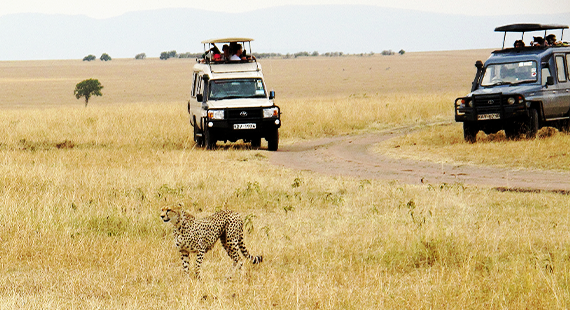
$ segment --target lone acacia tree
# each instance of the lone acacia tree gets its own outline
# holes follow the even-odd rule
[[[75,89],[74,93],[77,99],[84,97],[85,99],[85,107],[86,107],[91,96],[95,95],[96,96],[102,96],[101,90],[103,87],[97,79],[87,79],[77,84]]]

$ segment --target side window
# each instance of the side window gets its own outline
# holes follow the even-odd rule
[[[542,68],[541,74],[542,80],[542,82],[541,80],[543,87],[546,84],[547,80],[547,78],[551,76],[550,69],[548,68]]]
[[[562,55],[557,55],[555,59],[556,61],[557,77],[559,82],[565,82],[567,81],[566,72],[567,71],[565,65],[564,56]]]
[[[195,88],[196,90],[195,89],[195,94],[201,94],[202,92],[202,88],[203,84],[202,80],[202,76],[198,76]]]
[[[566,54],[566,60],[567,68],[567,72],[570,76],[570,65],[569,67],[570,61],[570,54]]]
[[[191,97],[196,97],[196,86],[198,78],[198,76],[197,72],[194,72],[193,75],[192,84],[191,93]]]

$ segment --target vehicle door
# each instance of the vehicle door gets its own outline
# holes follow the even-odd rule
[[[570,52],[565,54],[556,54],[555,58],[557,70],[557,93],[556,99],[557,105],[559,112],[562,116],[568,116],[570,111]]]
[[[193,77],[191,93],[191,98],[189,101],[189,111],[191,119],[191,123],[194,124],[195,119],[199,128],[201,128],[202,102],[197,99],[202,99],[204,86],[203,75],[196,71],[193,73]]]
[[[558,117],[558,113],[555,101],[556,90],[554,85],[547,85],[547,81],[549,77],[555,77],[554,70],[554,66],[551,66],[547,63],[543,62],[541,65],[541,80],[542,88],[539,97],[541,98],[544,116],[546,119],[551,118]]]
[[[570,82],[568,78],[566,60],[565,54],[554,54],[554,72],[552,72],[554,77],[554,85],[548,86],[548,93],[551,99],[551,104],[553,111],[552,117],[559,117],[564,116],[568,113],[570,106]]]

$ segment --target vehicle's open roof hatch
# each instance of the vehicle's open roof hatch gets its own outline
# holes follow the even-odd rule
[[[521,32],[540,31],[560,29],[567,29],[570,27],[566,25],[552,24],[543,24],[523,23],[518,24],[514,24],[506,25],[495,28],[495,32]]]
[[[222,43],[241,42],[250,42],[254,40],[250,38],[243,38],[233,37],[231,38],[225,38],[213,39],[205,40],[201,42],[202,44],[215,43]]]
[[[503,45],[504,50],[506,36],[507,32],[521,32],[523,37],[525,32],[540,31],[544,31],[545,38],[548,30],[561,30],[562,32],[560,39],[561,41],[563,37],[564,29],[568,29],[569,27],[568,25],[554,24],[547,24],[525,23],[521,23],[517,24],[511,24],[498,27],[494,28],[496,32],[504,32]]]

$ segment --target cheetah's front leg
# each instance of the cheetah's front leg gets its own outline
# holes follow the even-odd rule
[[[189,267],[190,263],[189,256],[190,253],[186,250],[181,249],[180,251],[182,263],[183,269],[185,273],[188,273],[189,271]]]
[[[197,252],[195,268],[196,278],[199,279],[200,279],[200,272],[201,266],[205,252],[200,250],[198,251]]]

